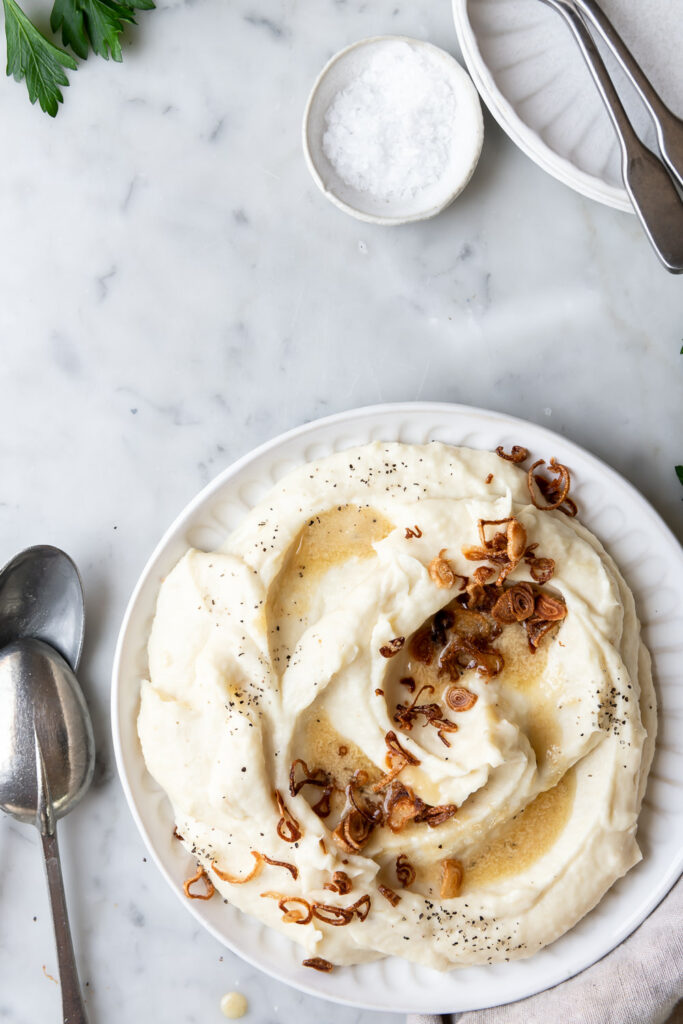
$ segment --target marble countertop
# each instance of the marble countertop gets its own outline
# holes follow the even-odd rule
[[[387,1024],[396,1018],[322,1003],[270,980],[224,949],[187,916],[147,856],[115,776],[108,713],[112,653],[125,603],[145,560],[166,526],[198,489],[237,456],[289,427],[336,410],[392,400],[431,399],[487,406],[544,424],[597,453],[639,487],[680,537],[682,490],[673,469],[682,459],[683,283],[660,270],[634,218],[591,204],[548,177],[525,158],[487,117],[483,158],[471,184],[454,206],[434,221],[393,230],[360,225],[326,203],[307,174],[300,148],[300,117],[318,68],[338,49],[360,37],[389,32],[426,38],[458,54],[448,0],[418,4],[404,0],[233,0],[161,1],[158,11],[142,15],[121,67],[92,58],[76,73],[55,122],[28,105],[23,86],[0,81],[3,144],[0,162],[0,337],[2,341],[0,560],[33,543],[53,543],[68,550],[83,570],[88,622],[81,680],[94,714],[98,753],[95,786],[60,829],[75,942],[93,1024],[156,1019],[180,1024],[220,1022],[219,997],[235,987],[245,992],[257,1024]],[[37,836],[7,818],[0,825],[0,1022],[28,1024],[60,1020],[55,955]]]

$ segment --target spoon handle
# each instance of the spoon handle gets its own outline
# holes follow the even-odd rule
[[[63,1024],[88,1024],[87,1017],[80,988],[68,918],[59,854],[56,831],[49,834],[41,834],[51,905],[57,950],[62,996]]]
[[[663,101],[613,25],[595,0],[573,0],[581,13],[591,22],[608,45],[644,102],[653,120],[656,129],[660,151],[665,162],[679,187],[683,188],[683,121],[674,114]]]
[[[600,54],[587,27],[572,0],[544,0],[563,16],[578,44],[611,119],[621,147],[623,181],[636,213],[652,245],[664,266],[670,273],[683,273],[683,205],[675,185],[661,161],[640,141],[631,124]]]

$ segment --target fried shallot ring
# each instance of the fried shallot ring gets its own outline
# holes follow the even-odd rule
[[[259,894],[263,898],[270,898],[278,900],[278,907],[283,915],[282,922],[304,925],[308,924],[312,919],[312,908],[308,901],[302,897],[294,896],[289,896],[280,892],[274,891],[267,891]],[[306,908],[304,913],[296,907],[288,910],[286,905],[290,903],[299,904]]]
[[[524,447],[517,445],[512,446],[510,453],[506,453],[502,445],[496,448],[495,452],[500,458],[517,464],[525,461],[529,456],[529,451]]]
[[[211,867],[215,874],[222,880],[231,884],[243,884],[250,881],[259,875],[263,867],[263,862],[268,859],[257,851],[251,850],[251,854],[255,859],[256,863],[250,872],[245,876],[241,878],[219,869],[215,861],[211,861]]]
[[[456,574],[450,562],[443,557],[447,548],[442,548],[437,556],[429,563],[428,570],[429,576],[439,589],[450,589],[455,585],[456,579]]]
[[[346,853],[358,853],[366,844],[375,825],[365,817],[362,812],[354,808],[346,815],[342,819],[332,834],[334,840]]]
[[[298,841],[302,836],[302,832],[298,822],[289,811],[285,804],[280,792],[276,790],[273,795],[276,801],[281,815],[276,828],[278,836],[284,841],[292,843]]]
[[[347,895],[352,889],[352,882],[348,875],[343,871],[335,871],[330,882],[325,883],[323,887],[340,895]]]
[[[405,641],[405,637],[401,636],[399,637],[395,637],[386,644],[380,647],[379,652],[383,657],[388,659],[393,657],[403,648]]]
[[[276,860],[262,854],[263,861],[272,866],[282,867],[289,871],[293,879],[297,881],[299,872],[297,867],[290,863]]]
[[[416,525],[411,528],[407,526],[405,533],[405,539],[420,538],[422,537],[422,532],[420,528]]]
[[[403,758],[406,764],[416,766],[421,764],[420,760],[403,748],[399,742],[395,732],[392,730],[385,735],[385,741],[390,753],[398,754]]]
[[[414,882],[416,877],[416,871],[405,854],[400,854],[396,860],[396,875],[399,882],[403,888],[406,888]]]
[[[312,912],[313,916],[327,924],[337,927],[348,925],[351,921],[353,917],[353,910],[349,908],[339,907],[338,906],[315,903],[312,906]]]
[[[322,769],[315,769],[311,771],[304,760],[297,758],[292,763],[290,767],[289,780],[289,790],[292,797],[296,796],[304,786],[308,784],[320,787],[326,787],[329,783],[329,778],[326,772]],[[296,768],[299,764],[303,768],[304,778],[297,783],[295,779],[296,773]]]
[[[401,897],[391,889],[388,887],[383,885],[379,885],[378,890],[383,897],[395,908],[400,901]]]
[[[546,511],[558,510],[571,517],[577,516],[577,505],[568,497],[571,484],[570,472],[567,467],[561,464],[553,456],[548,465],[548,471],[556,478],[552,480],[534,474],[534,470],[546,464],[544,459],[537,460],[529,469],[527,476],[527,484],[532,503],[537,509]],[[539,504],[535,495],[534,483],[545,501],[545,505]]]
[[[545,557],[530,557],[525,559],[529,567],[529,573],[534,581],[542,585],[548,582],[554,574],[555,567],[555,563],[553,559]]]
[[[354,912],[361,922],[364,922],[368,916],[371,906],[371,900],[369,895],[365,894],[358,899],[355,903],[351,905],[348,909],[353,910]]]
[[[442,824],[454,816],[458,809],[456,805],[452,804],[446,804],[429,807],[419,814],[416,820],[420,822],[426,821],[429,827],[435,828]]]
[[[429,625],[425,625],[414,633],[409,643],[409,652],[412,658],[423,664],[430,664],[433,659],[434,653],[432,630]]]
[[[536,598],[535,611],[535,617],[542,620],[552,622],[560,621],[566,617],[567,613],[566,605],[563,600],[554,598],[541,592]]]
[[[333,970],[333,964],[322,958],[316,957],[303,960],[302,965],[327,974]]]
[[[478,696],[465,687],[461,686],[452,686],[446,692],[445,697],[445,701],[449,708],[456,712],[462,712],[470,710],[478,700]]]
[[[500,624],[507,625],[522,621],[529,618],[534,614],[535,606],[535,597],[530,583],[522,582],[514,585],[503,591],[491,610],[492,617]]]
[[[461,862],[455,859],[445,859],[442,863],[442,874],[440,892],[440,899],[451,899],[457,897],[460,893],[462,886],[464,875],[464,870]]]
[[[185,896],[189,899],[209,900],[214,894],[215,888],[203,867],[198,864],[197,868],[197,872],[193,877],[188,879],[183,884]],[[205,893],[196,893],[191,891],[191,886],[203,878],[206,888]]]

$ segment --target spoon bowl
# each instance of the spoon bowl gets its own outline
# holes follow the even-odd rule
[[[0,651],[0,808],[20,821],[34,824],[40,832],[50,895],[60,974],[64,1024],[88,1024],[79,983],[70,931],[57,842],[56,820],[68,812],[81,798],[92,780],[95,752],[93,734],[89,713],[75,675],[63,657],[42,640],[26,638],[12,641]]]
[[[84,632],[84,603],[82,585],[76,566],[66,553],[50,545],[38,545],[22,551],[11,560],[0,573],[0,648],[20,638],[36,638],[44,641],[61,654],[75,672],[77,668],[82,649]]]
[[[47,778],[54,819],[62,817],[81,799],[92,779],[95,749],[90,716],[77,680],[69,665],[57,652],[40,640],[22,639],[9,644],[0,653],[0,808],[22,822],[36,823],[41,809],[40,781],[43,766]]]

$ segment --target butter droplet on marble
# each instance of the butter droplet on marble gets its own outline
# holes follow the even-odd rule
[[[243,1017],[247,1011],[248,1005],[246,997],[240,992],[234,991],[225,994],[222,998],[220,1004],[220,1008],[224,1016],[230,1019],[237,1019]]]

